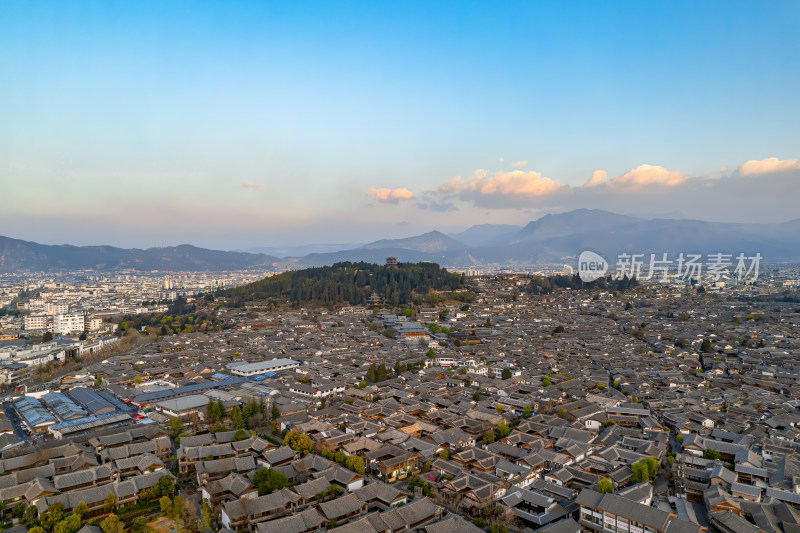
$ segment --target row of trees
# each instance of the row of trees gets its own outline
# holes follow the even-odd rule
[[[591,282],[583,282],[577,273],[571,276],[566,275],[546,276],[536,276],[532,277],[530,282],[526,289],[529,293],[536,294],[550,294],[553,290],[562,289],[580,289],[604,291],[614,291],[623,292],[638,287],[638,279],[625,276],[620,279],[615,279],[611,276],[603,277]]]
[[[324,457],[335,462],[359,474],[365,474],[365,465],[363,459],[356,455],[352,455],[348,456],[341,451],[333,452],[330,450],[324,449],[319,453]]]
[[[487,431],[483,438],[483,444],[490,444],[496,441],[496,439],[502,439],[506,437],[511,433],[511,429],[507,422],[503,420],[498,423],[495,429],[491,429]]]
[[[366,378],[372,383],[377,383],[385,380],[392,377],[384,364],[377,365],[373,362],[368,369],[366,374]]]
[[[19,502],[12,510],[12,515],[16,518],[20,518],[31,533],[75,533],[81,529],[84,518],[88,515],[90,510],[85,502],[81,501],[73,508],[73,513],[68,515],[64,504],[60,502],[53,504],[40,517],[35,506],[26,507],[23,502]],[[161,497],[161,509],[165,515],[178,519],[170,512],[165,512],[165,500],[169,505],[169,509],[177,508],[194,518],[194,506],[189,502],[184,502],[182,497],[176,495],[176,499],[181,498],[176,507],[170,497],[175,492],[175,486],[171,478],[164,476],[154,486],[140,491],[138,498],[140,502],[148,502]],[[108,515],[99,523],[101,530],[105,533],[122,533],[125,529],[125,525],[117,514],[117,498],[113,493],[109,493],[105,501],[104,508]],[[146,523],[150,520],[144,516],[138,516],[131,522],[131,533],[143,533],[147,529]],[[188,509],[185,503],[189,504]]]

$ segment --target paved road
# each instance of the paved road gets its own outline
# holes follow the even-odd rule
[[[31,438],[23,432],[21,421],[12,405],[8,400],[3,403],[3,408],[6,414],[11,422],[14,429],[15,435],[27,444],[31,444],[32,442]]]

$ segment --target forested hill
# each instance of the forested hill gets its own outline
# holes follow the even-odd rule
[[[366,305],[373,292],[383,299],[382,304],[394,306],[426,300],[435,293],[465,290],[464,278],[460,275],[451,273],[434,263],[400,263],[396,268],[362,262],[342,262],[329,266],[286,272],[243,286],[218,292],[214,296],[229,298],[229,304],[234,306],[253,301],[265,301],[271,305],[310,306]],[[458,298],[460,293],[454,293],[454,297]]]

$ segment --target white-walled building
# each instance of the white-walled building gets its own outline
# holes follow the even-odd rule
[[[103,329],[103,319],[98,317],[92,317],[88,319],[88,330],[93,332],[99,331]]]
[[[66,335],[74,333],[79,333],[84,331],[85,325],[84,315],[76,313],[77,314],[58,314],[54,316],[54,332],[57,334]]]

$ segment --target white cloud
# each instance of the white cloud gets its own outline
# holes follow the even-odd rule
[[[529,162],[526,160],[520,160],[522,161],[512,162],[511,165],[512,166],[516,168],[519,168],[528,166]]]
[[[795,170],[800,170],[800,161],[796,159],[790,160],[781,160],[774,157],[761,160],[749,160],[739,166],[737,170],[740,175],[745,176],[765,174],[777,172],[783,172]]]
[[[268,187],[267,186],[263,184],[258,184],[245,182],[241,184],[241,187],[246,188],[257,190],[264,190]]]
[[[365,194],[380,202],[387,203],[397,203],[401,200],[407,200],[414,197],[413,193],[408,189],[404,187],[392,189],[388,188],[369,189]]]

